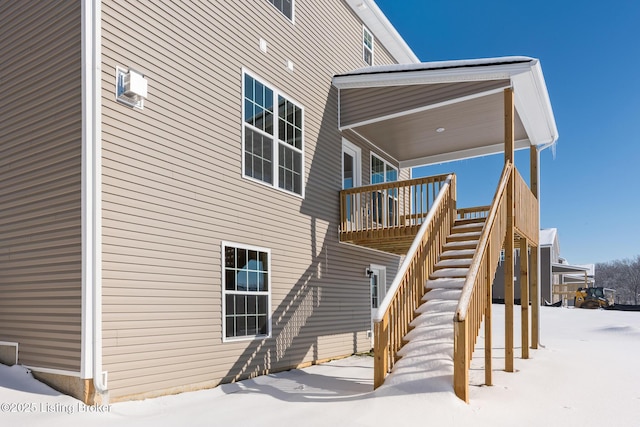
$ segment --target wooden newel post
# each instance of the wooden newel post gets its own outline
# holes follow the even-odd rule
[[[507,204],[507,227],[504,245],[505,251],[505,371],[510,372],[514,372],[514,293],[514,240],[515,236],[514,229],[514,182],[515,168],[511,170],[507,188],[506,200]],[[505,138],[505,163],[514,163],[514,95],[512,87],[504,90]]]
[[[388,316],[384,316],[382,321],[374,323],[374,390],[383,384],[388,370],[389,362],[388,358],[389,350],[389,341],[388,337],[389,333],[388,326]]]
[[[469,376],[468,325],[467,321],[459,321],[455,318],[454,323],[454,391],[456,396],[467,403],[469,402]]]
[[[520,281],[521,303],[521,334],[522,356],[523,359],[529,359],[529,263],[528,240],[525,238],[521,238],[520,243]]]
[[[491,250],[491,245],[487,245],[487,249],[486,264],[485,269],[486,279],[485,277],[487,290],[486,291],[485,326],[485,383],[488,387],[492,385],[492,285],[493,279],[490,274],[492,265],[491,262],[492,257],[490,256]]]
[[[531,349],[537,349],[539,344],[539,308],[541,303],[539,281],[539,242],[534,242],[535,246],[532,250],[531,255],[531,269],[530,273],[531,301]],[[531,146],[530,151],[530,185],[531,191],[536,198],[539,207],[539,186],[538,182],[539,172],[539,154],[535,146]],[[539,216],[538,214],[537,228],[539,229]]]

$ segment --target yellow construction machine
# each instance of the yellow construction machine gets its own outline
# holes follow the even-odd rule
[[[611,307],[614,304],[613,289],[611,289],[600,287],[587,287],[577,289],[574,301],[574,306],[577,308],[583,308],[590,309]]]

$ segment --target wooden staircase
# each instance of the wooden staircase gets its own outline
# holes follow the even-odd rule
[[[452,321],[460,298],[463,286],[485,222],[485,218],[456,219],[451,233],[447,238],[438,262],[434,265],[434,270],[425,284],[425,294],[420,305],[416,311],[416,317],[410,324],[411,329],[403,338],[404,346],[396,353],[399,357],[385,383],[391,385],[436,378],[445,378],[450,387],[453,372],[454,326]]]

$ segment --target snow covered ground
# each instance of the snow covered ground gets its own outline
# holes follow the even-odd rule
[[[238,426],[328,426],[409,425],[413,423],[434,426],[605,426],[640,426],[640,313],[541,307],[541,341],[544,348],[532,351],[530,360],[519,359],[520,347],[516,349],[516,373],[503,372],[504,306],[494,304],[494,387],[483,387],[482,348],[478,347],[471,371],[470,405],[463,403],[453,394],[450,376],[437,377],[429,384],[399,384],[372,391],[372,357],[356,356],[323,365],[266,376],[208,390],[134,402],[115,403],[107,407],[87,407],[70,397],[62,395],[33,379],[24,368],[0,366],[0,425],[5,426],[199,426],[233,425]],[[516,322],[519,318],[519,307],[516,307]]]

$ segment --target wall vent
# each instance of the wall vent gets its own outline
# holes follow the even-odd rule
[[[116,100],[122,103],[135,108],[143,109],[144,105],[144,100],[147,96],[148,86],[147,80],[142,73],[136,71],[131,69],[124,69],[116,66]]]

